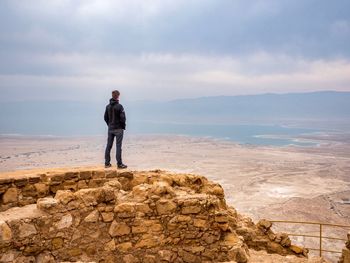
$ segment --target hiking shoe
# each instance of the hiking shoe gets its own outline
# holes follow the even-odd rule
[[[127,168],[127,165],[123,164],[119,164],[118,167],[119,169],[123,169]]]
[[[105,164],[105,168],[109,168],[113,166],[110,164]]]

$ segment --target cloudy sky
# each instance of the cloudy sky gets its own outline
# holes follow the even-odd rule
[[[252,94],[271,92],[279,93],[324,90],[350,91],[350,0],[344,0],[192,0],[4,0],[0,0],[0,101],[25,100],[97,100],[107,98],[111,89],[120,89],[123,96],[129,100],[140,100],[144,99],[165,100],[177,98],[223,95]]]

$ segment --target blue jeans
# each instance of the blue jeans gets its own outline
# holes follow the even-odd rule
[[[114,139],[115,136],[116,138],[116,156],[117,164],[120,165],[122,164],[122,143],[124,131],[123,129],[115,129],[111,130],[108,130],[108,134],[107,145],[105,151],[105,164],[110,164],[111,159],[110,154],[113,145]]]

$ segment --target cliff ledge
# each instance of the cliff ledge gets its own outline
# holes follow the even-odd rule
[[[23,171],[0,175],[0,262],[35,262],[39,263],[50,262],[143,262],[147,263],[162,262],[325,262],[321,259],[307,259],[308,250],[291,244],[289,237],[285,234],[272,232],[270,221],[262,220],[256,224],[249,218],[239,214],[234,208],[227,205],[222,187],[202,176],[189,174],[176,174],[160,170],[148,171],[121,171],[113,169],[89,168]]]

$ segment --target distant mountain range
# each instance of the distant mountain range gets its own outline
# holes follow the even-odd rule
[[[312,127],[316,124],[326,128],[336,126],[345,129],[350,128],[350,92],[323,91],[325,92],[274,94],[268,94],[237,96],[227,96],[205,97],[189,99],[181,99],[163,102],[149,101],[122,101],[127,113],[128,123],[154,122],[159,124],[163,122],[172,123],[208,124],[212,125],[219,124],[249,123],[254,124],[288,124]],[[105,130],[105,125],[103,121],[103,114],[107,102],[37,101],[30,101],[26,102],[1,102],[0,107],[0,133],[49,134],[102,134]]]
[[[326,120],[330,118],[343,119],[350,119],[350,92],[346,92],[325,91],[323,92],[276,94],[245,95],[243,96],[227,96],[205,97],[190,99],[183,99],[164,102],[135,102],[130,104],[131,109],[137,118],[149,119],[164,118],[168,120],[170,116],[178,121],[184,119],[192,119],[192,117],[203,119],[207,119],[220,121],[221,118],[228,120],[240,120],[253,119],[257,120],[278,119],[315,119]]]

